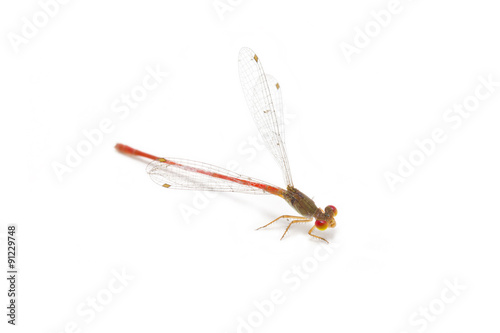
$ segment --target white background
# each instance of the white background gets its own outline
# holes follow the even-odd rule
[[[369,12],[387,9],[389,1],[221,1],[231,7],[220,16],[212,1],[68,1],[37,32],[15,47],[11,36],[22,36],[23,26],[42,10],[38,1],[2,2],[0,13],[2,34],[0,70],[0,132],[2,155],[1,265],[5,271],[5,233],[8,222],[18,224],[19,259],[18,332],[306,332],[498,332],[499,288],[499,130],[500,86],[455,128],[443,119],[446,110],[474,95],[480,75],[500,82],[499,9],[493,1],[400,1],[400,11],[348,61],[341,49],[342,42],[354,45],[357,30],[374,21]],[[332,204],[338,207],[337,228],[322,233],[330,242],[331,253],[306,234],[311,225],[295,225],[281,242],[286,220],[261,231],[253,230],[282,214],[294,213],[279,197],[224,194],[208,199],[186,191],[167,190],[151,182],[145,171],[145,162],[119,154],[112,148],[118,141],[159,156],[187,158],[224,166],[237,163],[239,172],[283,186],[281,175],[270,154],[249,144],[257,135],[239,86],[237,55],[243,45],[258,53],[266,71],[280,80],[287,115],[287,147],[295,185],[322,207]],[[393,192],[383,174],[397,172],[400,156],[406,159],[418,149],[415,140],[430,139],[434,128],[444,129],[447,137]],[[168,72],[168,77],[125,117],[113,112],[112,104],[141,84],[148,67]],[[103,119],[110,119],[114,128],[92,147],[92,151],[59,179],[54,169],[55,163],[66,164],[67,153],[86,140],[84,132],[97,128]],[[0,296],[2,333],[6,325],[7,285],[2,277]],[[131,278],[122,289],[113,277],[123,270]],[[454,282],[465,288],[455,294],[446,288]],[[269,305],[273,293],[281,293],[280,304]],[[88,305],[92,298],[97,298],[99,312]],[[190,217],[180,212],[188,207],[197,211]],[[430,307],[430,320],[418,314]]]

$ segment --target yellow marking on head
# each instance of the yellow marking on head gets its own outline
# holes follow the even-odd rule
[[[279,89],[280,89],[280,87],[279,83],[276,83],[276,88]]]
[[[253,58],[256,62],[258,62],[258,58],[256,54],[255,54]]]
[[[166,159],[162,158],[159,158],[158,161],[162,162],[166,162]]]
[[[165,184],[162,185],[163,187],[168,188],[172,185],[170,185],[165,183]]]

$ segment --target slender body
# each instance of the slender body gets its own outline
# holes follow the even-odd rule
[[[279,196],[289,203],[301,216],[283,215],[257,229],[264,228],[282,218],[292,219],[281,238],[283,238],[293,223],[312,222],[316,218],[314,226],[309,230],[309,235],[327,242],[325,238],[312,234],[313,229],[323,230],[335,227],[337,210],[334,206],[328,206],[323,210],[317,207],[314,201],[293,186],[292,179],[284,142],[284,127],[282,101],[280,85],[272,76],[265,74],[259,59],[250,49],[244,48],[240,50],[239,61],[239,69],[242,88],[250,110],[259,131],[268,149],[272,154],[282,170],[286,185],[285,189],[206,163],[174,158],[161,158],[143,152],[122,144],[118,144],[114,147],[121,153],[144,157],[153,161],[148,164],[147,171],[154,182],[166,188],[216,191],[237,192],[255,194],[270,194]]]

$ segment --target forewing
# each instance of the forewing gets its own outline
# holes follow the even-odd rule
[[[153,181],[162,186],[168,188],[176,189],[225,192],[237,192],[255,194],[270,194],[264,189],[267,187],[277,188],[272,185],[216,166],[201,162],[172,158],[167,159],[161,158],[148,163],[147,171]],[[260,185],[260,187],[249,185],[248,183]]]
[[[285,136],[284,117],[283,104],[282,97],[281,88],[276,78],[275,79],[272,75],[266,74],[266,78],[269,88],[271,96],[272,103],[274,107],[280,135],[284,144],[286,144]]]
[[[283,111],[280,86],[274,78],[265,74],[260,60],[254,52],[248,48],[241,48],[239,55],[239,69],[240,79],[245,98],[253,118],[262,137],[266,146],[273,156],[281,168],[287,185],[293,186],[284,140],[283,125]],[[268,81],[272,81],[272,85]]]

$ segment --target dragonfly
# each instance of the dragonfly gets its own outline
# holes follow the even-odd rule
[[[241,86],[250,112],[265,145],[281,169],[286,185],[286,189],[216,166],[201,162],[177,158],[164,158],[145,153],[126,145],[118,143],[115,147],[119,152],[129,155],[142,157],[152,160],[147,166],[146,171],[154,182],[166,188],[205,191],[232,192],[255,194],[269,194],[281,197],[300,215],[282,215],[256,230],[262,229],[282,219],[291,220],[281,238],[285,236],[292,225],[298,223],[303,223],[315,221],[308,233],[312,237],[329,243],[326,239],[313,233],[317,229],[322,231],[336,226],[337,207],[331,205],[326,206],[324,210],[316,206],[312,199],[294,187],[285,146],[284,133],[284,115],[281,88],[277,80],[272,76],[265,73],[260,58],[249,48],[242,48],[239,53],[238,63]]]

